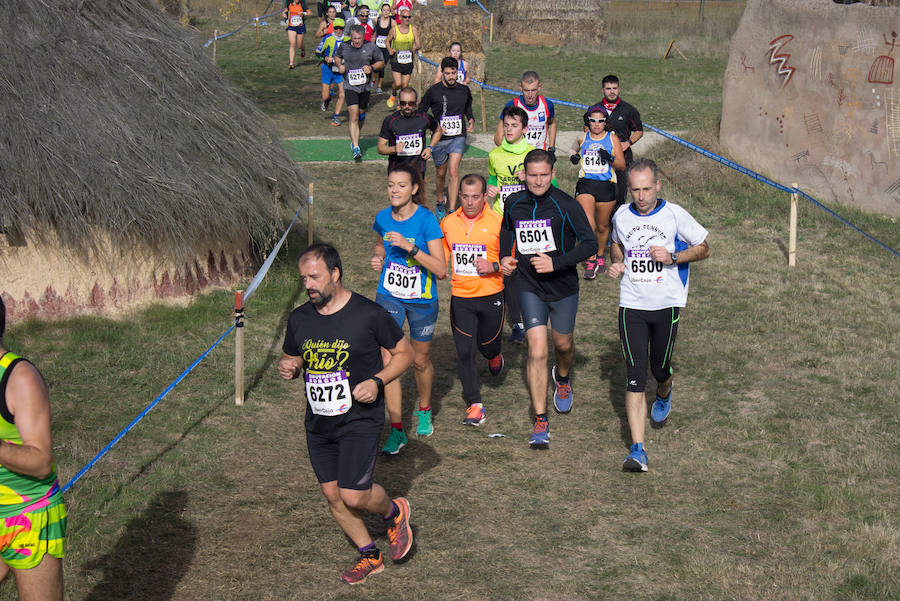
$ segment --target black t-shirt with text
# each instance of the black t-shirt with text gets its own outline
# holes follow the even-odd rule
[[[403,332],[386,310],[374,302],[354,292],[346,305],[334,314],[322,316],[310,301],[293,310],[289,317],[282,351],[288,355],[302,358],[305,368],[302,376],[306,406],[306,430],[324,434],[335,433],[350,425],[380,428],[384,421],[384,399],[382,393],[374,403],[360,403],[347,397],[346,390],[352,391],[357,384],[370,378],[383,368],[381,346],[392,350],[403,337]],[[350,405],[346,412],[336,415],[318,415],[314,413],[307,397],[311,388],[316,400],[330,400],[329,407],[338,407],[345,401]],[[347,387],[334,386],[330,383],[345,377],[350,381]],[[339,395],[340,398],[329,399],[326,395]]]

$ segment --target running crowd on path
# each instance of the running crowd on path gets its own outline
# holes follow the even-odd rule
[[[387,105],[396,110],[382,120],[377,151],[387,157],[387,205],[374,216],[375,239],[369,266],[379,277],[374,301],[342,287],[343,266],[337,249],[325,244],[314,244],[299,257],[299,273],[310,300],[290,315],[278,372],[286,380],[303,377],[306,401],[306,428],[310,460],[335,519],[361,555],[340,577],[353,585],[384,569],[384,560],[362,520],[366,512],[384,517],[393,561],[403,560],[412,545],[408,499],[392,498],[372,479],[387,414],[390,425],[381,453],[397,455],[410,441],[402,423],[403,402],[400,377],[411,366],[415,385],[415,435],[429,437],[435,428],[431,405],[434,372],[430,346],[437,327],[451,329],[464,404],[461,425],[478,428],[488,419],[479,376],[479,355],[492,377],[503,373],[504,323],[510,323],[509,344],[528,344],[525,383],[534,420],[527,441],[532,448],[550,447],[549,394],[556,414],[567,415],[576,404],[573,371],[580,278],[591,280],[599,274],[621,280],[618,325],[626,374],[624,397],[632,444],[621,466],[625,472],[647,472],[649,463],[643,440],[647,418],[662,426],[671,412],[674,344],[689,285],[689,264],[709,257],[708,232],[685,209],[660,197],[659,169],[650,158],[634,159],[631,147],[644,135],[639,112],[620,97],[619,79],[611,74],[602,80],[603,97],[583,113],[583,131],[568,157],[580,172],[573,197],[558,187],[556,178],[557,128],[554,103],[543,96],[539,74],[526,70],[520,81],[521,95],[507,102],[499,116],[487,174],[460,174],[460,164],[474,121],[468,66],[454,43],[436,71],[433,85],[420,93],[408,84],[415,53],[422,46],[407,2],[379,5],[376,19],[371,8],[351,0],[349,7],[321,7],[322,110],[337,98],[332,121],[338,126],[341,103],[348,105],[352,157],[360,162],[359,133],[372,91],[386,87],[385,65],[390,64],[393,80]],[[438,280],[450,277],[450,324],[438,324]],[[427,162],[435,163],[433,211],[426,197]],[[649,410],[646,390],[648,366],[656,384]]]
[[[393,562],[405,559],[413,544],[410,503],[404,497],[393,498],[372,478],[387,413],[391,428],[381,453],[396,455],[409,443],[402,422],[403,394],[399,378],[412,366],[416,390],[415,432],[423,438],[435,432],[431,404],[434,369],[429,348],[439,320],[437,281],[451,276],[450,321],[464,403],[462,426],[480,427],[488,417],[479,379],[478,356],[485,358],[490,376],[499,376],[505,367],[502,351],[504,322],[510,321],[509,343],[527,345],[526,383],[534,420],[527,444],[534,448],[549,448],[548,384],[552,382],[552,406],[561,416],[573,411],[576,396],[572,378],[580,278],[576,267],[583,262],[583,278],[590,280],[602,273],[621,282],[617,321],[626,373],[624,397],[632,444],[621,468],[628,472],[646,472],[650,463],[644,447],[646,420],[663,426],[672,408],[674,342],[688,294],[690,263],[708,258],[707,230],[679,205],[662,199],[658,168],[650,158],[633,159],[632,147],[644,133],[638,111],[620,98],[619,80],[611,74],[602,80],[603,97],[583,113],[583,130],[569,158],[580,171],[573,198],[558,187],[555,175],[557,127],[553,103],[543,96],[539,74],[526,70],[520,81],[521,95],[506,103],[499,116],[487,174],[459,174],[460,162],[474,124],[468,66],[457,43],[450,46],[430,88],[420,96],[409,84],[414,56],[421,44],[410,18],[411,0],[374,4],[320,2],[317,55],[322,59],[322,111],[336,98],[332,122],[338,125],[341,105],[347,103],[353,158],[360,161],[359,134],[372,89],[386,86],[385,66],[390,63],[392,80],[388,106],[397,110],[383,119],[377,152],[388,157],[387,206],[376,214],[370,268],[380,274],[375,301],[342,287],[343,266],[338,250],[324,243],[311,246],[299,256],[299,274],[310,300],[289,315],[278,372],[286,381],[302,377],[306,408],[305,420],[309,457],[327,503],[340,528],[358,546],[359,556],[340,578],[357,585],[386,567],[362,517],[366,512],[383,517]],[[21,599],[62,599],[66,512],[53,460],[48,389],[35,365],[3,347],[5,308],[0,300],[0,514],[4,519],[0,579],[13,572]],[[311,14],[304,0],[288,0],[284,10],[292,69],[297,48],[304,57],[305,18]],[[435,162],[435,209],[426,208],[426,164]],[[652,404],[646,397],[648,367],[656,383]]]

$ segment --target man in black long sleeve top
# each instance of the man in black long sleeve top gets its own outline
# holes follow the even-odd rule
[[[445,57],[441,63],[442,78],[440,82],[430,87],[423,96],[419,106],[421,112],[430,111],[442,128],[440,141],[435,144],[432,153],[436,169],[437,206],[435,212],[439,220],[448,213],[456,209],[459,180],[459,167],[466,144],[467,132],[473,131],[474,123],[471,92],[468,87],[457,82],[458,60],[452,57]],[[450,177],[447,189],[449,207],[442,206],[444,183],[448,168]]]
[[[507,275],[518,269],[521,289],[520,299],[528,344],[527,380],[534,414],[534,426],[529,442],[534,447],[549,446],[549,425],[546,413],[547,372],[547,326],[549,317],[557,365],[552,370],[555,383],[554,405],[558,413],[569,413],[575,399],[569,379],[574,357],[574,327],[578,301],[579,280],[576,265],[598,251],[597,239],[581,206],[570,196],[550,185],[555,173],[552,156],[544,150],[533,150],[526,155],[524,162],[526,190],[507,197],[500,234],[500,263],[502,272]]]

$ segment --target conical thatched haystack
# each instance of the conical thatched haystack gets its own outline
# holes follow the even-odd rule
[[[585,0],[578,2],[561,3],[555,0],[495,0],[490,4],[495,16],[495,38],[509,43],[530,44],[553,46],[580,44],[604,44],[608,36],[608,27],[604,18],[605,2],[601,0]]]
[[[209,284],[226,285],[246,271],[252,249],[261,247],[273,236],[278,198],[286,198],[293,206],[306,196],[304,178],[282,148],[261,112],[228,85],[191,34],[156,6],[147,2],[59,1],[34,0],[22,3],[3,2],[0,26],[0,123],[0,289],[12,317],[65,315],[87,310],[109,310],[150,298],[192,293]]]

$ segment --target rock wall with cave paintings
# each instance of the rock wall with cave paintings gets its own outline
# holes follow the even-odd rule
[[[720,136],[722,145],[739,162],[787,185],[797,181],[801,189],[822,201],[835,202],[878,213],[900,216],[900,73],[895,62],[900,58],[900,7],[874,7],[864,4],[843,5],[822,0],[750,0],[731,43],[723,90],[723,109]]]

